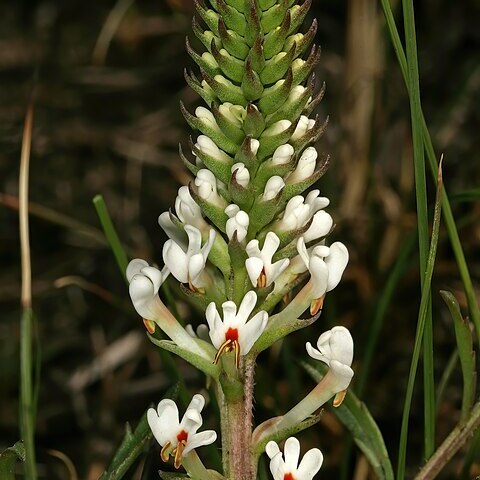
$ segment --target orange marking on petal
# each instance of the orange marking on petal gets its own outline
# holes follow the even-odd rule
[[[311,302],[310,310],[310,314],[313,316],[317,314],[322,308],[323,306],[325,296],[322,296],[322,297],[315,299]]]
[[[347,390],[343,390],[345,391],[338,392],[334,398],[333,405],[335,407],[339,407],[342,403],[345,398],[346,394],[347,394]]]
[[[229,328],[226,333],[225,336],[226,340],[229,341],[234,342],[238,341],[239,334],[238,333],[238,329],[234,328]]]
[[[284,480],[295,480],[295,478],[292,473],[288,473],[284,474]]]
[[[177,438],[178,442],[187,441],[188,439],[188,432],[184,431],[186,430],[182,430],[177,434]]]
[[[153,321],[145,319],[143,319],[144,326],[145,326],[149,334],[153,334],[155,331],[155,324]]]

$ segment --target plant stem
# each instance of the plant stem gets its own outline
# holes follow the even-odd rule
[[[455,454],[475,432],[480,426],[480,403],[477,403],[471,412],[469,420],[465,423],[457,426],[444,441],[440,446],[435,453],[416,476],[414,480],[427,480],[434,479]]]
[[[223,403],[221,407],[223,411],[222,416],[224,420],[222,423],[222,436],[225,477],[229,480],[254,480],[256,477],[256,468],[253,462],[253,456],[251,450],[252,420],[253,400],[253,391],[254,369],[255,359],[250,357],[244,357],[243,365],[244,367],[244,394],[241,398],[230,401],[223,395]]]

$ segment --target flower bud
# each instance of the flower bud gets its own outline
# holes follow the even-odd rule
[[[244,117],[245,119],[246,113],[245,108],[239,105],[234,105],[229,102],[225,102],[219,106],[219,112],[224,116],[238,128],[242,128]]]
[[[263,200],[267,201],[275,198],[285,186],[285,182],[283,181],[282,177],[278,176],[272,176],[267,182],[264,191],[263,196]]]
[[[210,203],[223,207],[225,201],[217,194],[217,183],[216,179],[214,175],[210,170],[206,169],[200,169],[197,173],[195,180],[195,184],[198,189],[198,193],[201,198]]]
[[[202,106],[200,106],[196,108],[195,113],[198,119],[199,119],[208,126],[219,132],[221,131],[211,111],[206,108]]]
[[[279,120],[272,125],[263,132],[261,137],[274,136],[279,134],[283,132],[288,129],[291,125],[292,123],[288,120]]]
[[[231,161],[230,157],[213,142],[208,136],[204,135],[200,135],[197,139],[195,146],[203,153],[215,159],[224,163],[228,163]]]
[[[237,233],[237,240],[240,242],[246,238],[248,230],[249,222],[249,217],[247,213],[243,211],[235,204],[230,204],[225,208],[225,212],[229,218],[226,223],[226,232],[230,241],[236,231]]]
[[[294,153],[294,147],[289,144],[285,144],[278,147],[275,151],[272,158],[271,163],[274,165],[283,165],[289,162]]]
[[[245,188],[247,188],[250,180],[250,175],[249,171],[245,166],[243,163],[239,162],[234,164],[231,169],[232,174],[235,174],[235,179],[238,184]]]
[[[318,154],[314,147],[308,147],[302,154],[298,162],[296,169],[288,176],[287,181],[288,184],[293,184],[301,182],[309,178],[314,173],[316,165],[316,161]]]

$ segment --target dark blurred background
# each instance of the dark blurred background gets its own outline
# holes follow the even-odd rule
[[[154,347],[145,337],[142,323],[130,305],[127,290],[100,228],[91,198],[102,193],[128,254],[160,262],[164,235],[157,223],[158,214],[172,206],[178,187],[190,179],[178,156],[178,143],[187,144],[189,132],[177,106],[181,98],[191,110],[200,103],[183,79],[183,67],[193,65],[184,48],[185,35],[192,37],[190,23],[193,10],[192,0],[2,1],[0,11],[0,448],[10,445],[19,439],[17,413],[18,408],[20,267],[17,209],[19,162],[24,115],[33,90],[34,116],[30,181],[33,294],[41,369],[37,429],[41,478],[69,478],[63,454],[72,461],[80,478],[97,479],[117,448],[127,420],[135,424],[150,403],[157,402],[172,383]],[[337,323],[351,328],[356,344],[355,371],[360,371],[372,320],[385,282],[416,224],[408,99],[379,4],[376,0],[315,1],[308,19],[319,18],[317,41],[324,51],[316,76],[327,83],[327,93],[317,113],[330,117],[329,129],[316,147],[332,155],[332,165],[318,187],[331,198],[330,212],[338,224],[331,238],[347,243],[352,258],[343,282],[328,298],[322,320],[259,358],[256,421],[283,413],[314,386],[297,364],[304,343]],[[478,293],[480,244],[479,204],[462,194],[478,187],[480,174],[480,28],[480,8],[477,1],[424,0],[416,3],[422,102],[436,151],[444,154],[444,177],[473,279]],[[413,249],[388,309],[363,398],[379,425],[395,462],[401,414],[419,304],[418,257]],[[436,379],[438,383],[455,348],[453,324],[437,292],[442,288],[453,290],[466,314],[464,294],[446,233],[442,228],[433,287]],[[319,446],[327,457],[320,478],[337,478],[347,437],[339,421],[328,411],[319,426],[301,436],[304,447]],[[458,422],[462,378],[457,365],[438,403],[438,444]],[[409,451],[410,476],[422,462],[422,397],[416,394],[412,411]],[[149,478],[145,472],[157,468],[158,449],[154,445],[132,470],[129,478]],[[348,478],[370,479],[363,456],[354,451]],[[203,380],[180,360],[178,366],[193,394],[204,387]],[[446,469],[442,478],[457,478],[465,450]],[[187,322],[202,321],[185,304],[178,304]],[[392,2],[401,28],[399,1]],[[480,464],[475,464],[470,475],[480,474]],[[430,182],[430,201],[433,205],[434,183]]]

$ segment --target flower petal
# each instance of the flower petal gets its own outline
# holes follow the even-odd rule
[[[240,345],[241,355],[246,355],[251,349],[254,344],[258,339],[261,335],[265,329],[268,321],[268,314],[264,311],[260,311],[250,320],[244,325],[239,328],[239,341]]]
[[[269,457],[271,459],[280,452],[280,451],[279,447],[277,443],[273,441],[269,441],[266,446],[265,449],[265,451]]]
[[[285,466],[287,471],[294,472],[297,468],[300,455],[300,443],[297,438],[293,437],[289,437],[286,441],[284,446],[284,450]]]
[[[264,267],[264,264],[261,258],[255,257],[251,257],[245,260],[245,267],[249,276],[249,278],[253,286],[256,287],[258,282],[258,278]]]
[[[237,315],[237,322],[239,325],[247,323],[248,318],[254,309],[257,302],[257,294],[252,290],[251,290],[245,294],[241,302]]]
[[[206,319],[208,324],[209,330],[209,335],[213,345],[218,349],[222,344],[225,340],[225,333],[222,321],[216,307],[215,303],[211,302],[208,306],[206,310]]]
[[[319,351],[313,347],[312,346],[310,342],[306,342],[306,348],[307,352],[311,357],[315,359],[323,362],[329,365],[329,358],[324,355]]]
[[[329,273],[327,291],[330,291],[336,287],[340,281],[344,271],[348,263],[349,257],[348,251],[345,245],[340,242],[334,242],[330,247],[330,252],[329,256],[325,260],[328,267]]]
[[[184,283],[188,283],[188,264],[187,257],[184,251],[172,240],[167,240],[163,247],[163,259],[165,264],[172,274],[179,282]]]
[[[198,448],[198,447],[211,444],[216,441],[217,437],[217,433],[213,430],[207,430],[202,432],[192,435],[188,440],[185,448],[183,452],[183,456],[187,454],[194,449]]]
[[[127,267],[126,271],[126,275],[128,282],[130,282],[134,276],[141,273],[141,269],[149,266],[148,262],[142,259],[136,258],[130,261]]]
[[[297,470],[297,478],[303,480],[312,480],[314,476],[320,469],[322,465],[323,461],[323,454],[318,448],[314,448],[306,452],[306,453],[303,457],[301,462]]]

